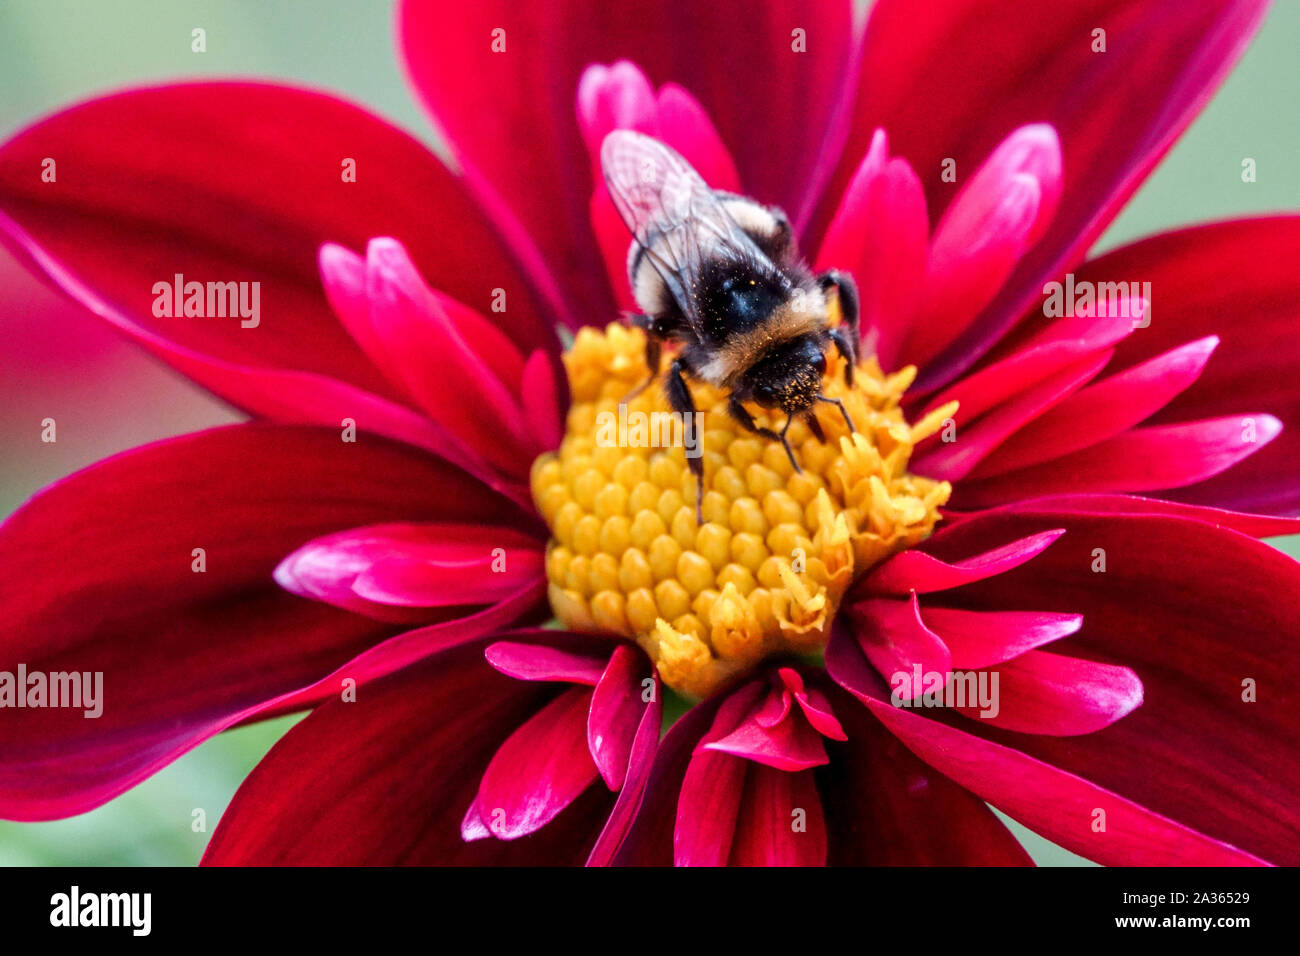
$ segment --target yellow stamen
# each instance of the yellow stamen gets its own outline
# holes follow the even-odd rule
[[[858,431],[850,435],[837,407],[819,404],[814,411],[827,439],[821,444],[802,420],[792,424],[787,435],[803,470],[796,474],[780,444],[749,433],[726,414],[726,394],[706,385],[690,383],[702,424],[699,436],[705,470],[702,525],[695,515],[696,487],[682,445],[682,422],[674,430],[660,386],[650,387],[628,402],[620,420],[619,404],[645,379],[643,332],[612,323],[604,332],[584,327],[565,357],[573,401],[561,447],[536,459],[531,476],[533,499],[553,534],[546,559],[551,605],[561,623],[574,630],[607,632],[634,638],[654,661],[665,684],[691,697],[703,698],[773,655],[814,653],[824,648],[838,604],[854,578],[893,553],[917,544],[931,533],[952,488],[905,471],[915,443],[939,430],[956,409],[946,405],[909,427],[898,405],[916,371],[909,367],[886,377],[872,357],[859,364],[853,389],[843,383],[843,359],[828,353],[824,394],[842,400]],[[758,425],[780,431],[786,416],[751,407]]]

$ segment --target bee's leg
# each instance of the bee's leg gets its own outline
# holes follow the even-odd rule
[[[825,434],[819,421],[811,409],[804,416],[805,422],[809,429],[821,444],[826,444],[826,439]]]
[[[779,434],[771,429],[757,425],[752,416],[739,400],[732,395],[729,399],[727,409],[730,416],[748,431],[761,436],[781,443],[787,454],[796,473],[803,473],[789,444],[786,434],[794,417],[788,417],[785,425]]]
[[[679,357],[673,361],[666,376],[665,390],[668,401],[673,411],[684,417],[690,416],[693,422],[696,411],[693,399],[682,373],[690,369]],[[693,450],[689,448],[685,449],[687,463],[697,482],[697,524],[703,525],[702,505],[704,478],[704,467],[701,444],[703,436],[696,434],[697,447]],[[683,434],[685,434],[685,423],[683,423]]]
[[[854,368],[857,362],[856,348],[852,339],[843,327],[838,326],[827,329],[827,334],[836,347],[841,356],[846,360],[845,373],[846,384],[851,387],[854,380]]]
[[[835,270],[830,270],[818,276],[817,280],[823,291],[836,288],[843,325],[848,328],[853,346],[853,352],[855,356],[860,352],[859,313],[859,299],[856,284],[848,274]]]
[[[661,356],[661,341],[655,334],[653,326],[654,320],[649,316],[639,314],[631,316],[630,321],[633,326],[644,329],[646,333],[645,358],[649,373],[648,378],[620,400],[623,405],[629,403],[653,383],[658,375]]]
[[[837,398],[833,398],[823,395],[817,395],[815,400],[835,405],[838,407],[850,432],[855,432],[856,430],[847,410],[844,405],[842,400]]]

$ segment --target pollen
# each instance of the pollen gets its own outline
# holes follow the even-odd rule
[[[780,443],[748,432],[726,413],[726,393],[706,384],[689,382],[699,416],[690,423],[671,413],[659,381],[629,398],[647,378],[644,332],[615,323],[604,330],[582,328],[564,359],[573,398],[561,446],[533,462],[531,493],[552,534],[546,558],[550,603],[560,623],[573,630],[621,635],[635,640],[652,658],[664,683],[690,698],[704,698],[772,657],[821,654],[840,601],[853,580],[890,555],[915,545],[931,534],[952,487],[906,471],[912,449],[956,412],[955,402],[908,425],[899,402],[916,373],[911,367],[886,376],[872,357],[859,363],[852,388],[844,383],[844,361],[831,349],[823,386],[826,396],[841,399],[857,431],[850,433],[838,408],[828,403],[815,406],[825,443],[800,419],[787,432],[802,471],[795,470]],[[688,467],[688,449],[704,459],[703,523],[696,516],[696,479]],[[751,407],[757,424],[780,431],[785,414]]]

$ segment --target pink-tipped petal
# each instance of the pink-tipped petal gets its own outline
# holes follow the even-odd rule
[[[733,161],[703,106],[684,88],[674,83],[666,84],[656,92],[643,72],[633,63],[623,60],[608,66],[593,64],[585,70],[579,82],[577,98],[578,119],[592,164],[593,182],[601,183],[600,148],[606,135],[617,128],[635,130],[660,140],[678,151],[712,188],[734,192],[740,191],[742,186]]]
[[[936,680],[941,688],[951,668],[951,655],[941,638],[927,627],[921,617],[919,603],[914,590],[908,601],[885,598],[873,598],[856,602],[849,607],[849,616],[855,636],[868,659],[890,685],[899,700],[910,700],[919,697],[929,688],[926,680]],[[916,679],[917,668],[921,679]]]
[[[1061,145],[1053,127],[1040,123],[1022,127],[1005,138],[959,190],[937,224],[930,244],[925,301],[901,358],[902,363],[923,363],[947,347],[996,295],[1025,252],[1047,230],[1061,194]]]
[[[962,507],[983,507],[1044,495],[1084,491],[1107,492],[1138,492],[1180,487],[1217,475],[1264,447],[1281,432],[1281,421],[1267,414],[1242,414],[1212,420],[1134,429],[1082,450],[1042,464],[964,485],[958,504]]]
[[[1047,232],[1029,251],[1002,290],[964,334],[921,372],[918,388],[941,387],[978,360],[1040,294],[1044,281],[1058,277],[1079,259],[1228,74],[1260,24],[1268,5],[1264,0],[1209,0],[1190,9],[1182,0],[1117,0],[1045,5],[1037,0],[941,0],[923,5],[904,0],[880,0],[871,7],[850,137],[827,193],[832,204],[846,186],[875,129],[888,129],[896,153],[909,161],[927,185],[927,200],[932,216],[941,216],[957,193],[1006,135],[1026,123],[1046,123],[1058,132],[1063,156],[1061,202]],[[947,159],[953,161],[957,180],[947,182],[940,174]],[[824,205],[817,220],[827,223],[832,207]]]
[[[655,88],[637,65],[624,59],[608,65],[593,63],[584,70],[577,84],[577,119],[587,151],[594,161],[593,171],[599,179],[599,147],[609,131],[616,129],[630,129],[654,136],[657,130]]]
[[[428,524],[398,523],[350,529],[310,541],[282,560],[273,573],[277,584],[293,593],[386,620],[415,621],[421,616],[392,609],[427,609],[484,605],[501,600],[525,584],[544,575],[540,539],[509,529],[447,522]]]
[[[6,241],[65,292],[187,374],[247,410],[299,420],[314,411],[305,394],[292,397],[262,381],[295,372],[383,400],[395,401],[397,396],[332,315],[317,273],[317,251],[325,241],[360,249],[372,235],[397,235],[425,277],[452,297],[486,309],[495,288],[505,288],[512,302],[510,334],[519,344],[559,352],[551,316],[493,223],[455,177],[420,143],[358,107],[324,94],[261,83],[200,82],[137,89],[84,102],[31,126],[0,147],[0,204]],[[209,315],[205,287],[204,316],[175,315],[175,275],[184,283],[243,282],[249,314],[257,291],[258,315]],[[42,157],[62,158],[56,183],[40,182]],[[457,223],[454,243],[429,223]]]
[[[571,865],[583,862],[611,802],[597,787],[538,833],[512,841],[489,839],[485,821],[473,807],[479,776],[502,740],[546,700],[546,689],[497,674],[484,662],[482,641],[447,652],[377,683],[349,703],[334,697],[292,728],[243,782],[213,835],[203,860],[205,865]]]
[[[991,726],[1022,733],[1070,736],[1094,733],[1127,716],[1143,702],[1142,682],[1130,668],[1032,650],[980,673],[970,672],[954,678],[954,683],[963,685],[965,704],[958,699],[955,709],[974,720],[986,722]],[[979,690],[979,681],[996,690],[986,695]],[[997,685],[990,683],[996,673]]]
[[[596,653],[596,647],[580,650],[560,647],[547,643],[524,643],[512,641],[498,641],[485,648],[485,659],[496,670],[518,680],[567,682],[595,687],[607,662]]]
[[[1101,316],[1066,318],[1055,322],[1036,339],[1005,358],[991,364],[958,381],[924,404],[928,411],[953,401],[958,401],[961,420],[967,423],[974,422],[985,413],[1019,396],[1028,389],[1064,374],[1081,359],[1109,348],[1132,332],[1132,320],[1116,308],[1113,315],[1108,311]]]
[[[932,441],[915,456],[910,467],[915,473],[954,482],[964,494],[965,482],[959,482],[985,458],[1018,430],[1059,404],[1094,378],[1110,361],[1114,350],[1107,349],[1085,355],[1062,368],[1058,373],[1035,385],[963,428],[960,407],[956,414],[958,426],[954,442]],[[954,507],[965,507],[959,502],[954,502]]]
[[[599,776],[587,750],[585,726],[592,692],[580,686],[563,692],[516,730],[497,750],[483,775],[477,799],[479,814],[494,837],[509,841],[528,835],[542,828],[578,798]]]
[[[103,672],[103,713],[94,720],[68,708],[8,709],[0,727],[0,815],[13,819],[42,819],[79,813],[110,799],[224,727],[319,681],[395,632],[396,628],[295,596],[277,586],[271,574],[282,558],[306,541],[352,526],[400,520],[436,520],[447,517],[486,522],[514,514],[512,507],[464,474],[408,448],[366,437],[345,444],[333,430],[241,424],[156,443],[103,461],[42,491],[0,526],[0,567],[7,579],[26,583],[4,591],[0,658],[8,671],[23,662],[30,670]],[[337,695],[346,671],[314,694]]]
[[[863,702],[879,720],[917,756],[949,778],[1049,839],[1090,859],[1109,865],[1247,865],[1261,862],[1258,858],[1177,822],[1103,787],[1016,750],[911,710],[892,706],[886,689],[846,631],[834,635],[827,652],[827,667],[834,679]]]
[[[617,304],[622,311],[637,311],[626,268],[632,236],[614,206],[604,182],[600,156],[602,143],[609,132],[620,129],[634,130],[656,138],[678,151],[712,189],[739,192],[743,190],[732,159],[703,107],[682,87],[669,83],[656,93],[646,75],[634,64],[623,59],[611,65],[593,64],[584,71],[578,85],[577,114],[591,162],[594,189],[590,202],[590,222]]]
[[[1056,458],[1114,436],[1140,422],[1161,409],[1199,377],[1219,342],[1218,336],[1209,336],[1175,349],[1085,387],[1039,418],[1029,423],[1000,446],[974,469],[970,477],[975,480]]]
[[[918,176],[903,159],[889,158],[885,130],[878,130],[846,190],[816,257],[818,270],[837,269],[849,272],[857,283],[860,300],[860,320],[865,351],[874,351],[885,370],[895,369],[900,347],[910,328],[924,287],[929,230],[924,195]]]
[[[614,650],[593,691],[587,723],[587,741],[591,757],[608,788],[615,792],[623,786],[641,722],[648,703],[644,698],[649,689],[657,697],[659,689],[652,685],[648,688],[642,683],[648,680],[649,669],[644,654],[630,645],[620,644]]]
[[[1228,509],[1287,515],[1300,514],[1300,485],[1295,464],[1300,457],[1300,378],[1290,373],[1300,365],[1300,337],[1294,333],[1300,313],[1300,275],[1294,266],[1300,254],[1300,215],[1283,215],[1215,223],[1169,232],[1118,249],[1078,269],[1079,281],[1149,281],[1155,302],[1148,327],[1137,330],[1116,353],[1122,367],[1150,359],[1195,338],[1216,335],[1222,340],[1200,378],[1154,418],[1157,424],[1216,417],[1252,407],[1277,416],[1285,426],[1281,434],[1265,448],[1217,476],[1167,495],[1176,500]]]
[[[517,395],[494,371],[483,356],[498,350],[514,351],[508,340],[470,309],[432,291],[415,269],[401,244],[391,239],[373,239],[367,249],[367,291],[370,307],[370,320],[402,382],[433,421],[443,426],[461,445],[505,474],[518,478],[526,474],[527,465],[541,446],[525,432],[522,409]],[[508,358],[518,380],[523,363],[517,351]]]
[[[920,614],[924,623],[938,635],[951,653],[953,670],[969,670],[990,667],[1077,632],[1082,624],[1082,615],[1029,611],[976,611],[926,606]]]

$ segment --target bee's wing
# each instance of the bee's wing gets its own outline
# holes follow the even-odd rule
[[[732,219],[708,185],[679,153],[657,140],[630,130],[611,131],[602,144],[601,161],[605,180],[616,208],[693,327],[699,332],[700,321],[694,293],[703,263],[709,258],[726,257],[738,262],[769,265],[765,255]]]

